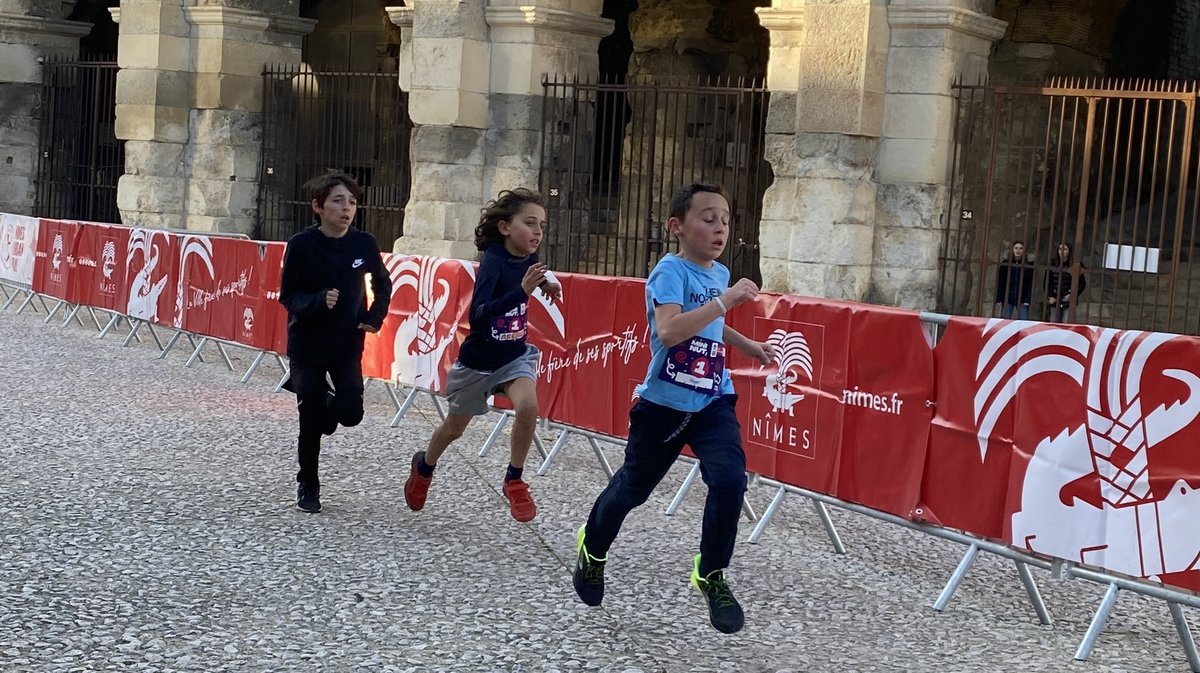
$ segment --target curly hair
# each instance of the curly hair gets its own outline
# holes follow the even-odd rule
[[[545,203],[542,196],[538,193],[525,188],[501,191],[496,199],[489,202],[482,210],[479,224],[475,229],[475,244],[478,251],[484,251],[493,245],[502,241],[503,237],[499,229],[500,222],[512,220],[524,206],[531,203],[545,208]]]

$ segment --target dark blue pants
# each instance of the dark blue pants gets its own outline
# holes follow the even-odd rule
[[[703,479],[708,488],[700,546],[702,574],[728,567],[734,549],[743,500],[747,484],[739,423],[735,415],[736,394],[716,399],[701,411],[693,413],[682,412],[640,399],[630,411],[630,428],[624,463],[595,502],[586,526],[585,541],[589,553],[599,558],[606,555],[628,513],[644,503],[672,466],[686,444],[699,460]]]
[[[299,418],[298,453],[299,470],[296,481],[317,483],[321,434],[332,434],[338,424],[349,427],[359,424],[364,416],[363,395],[364,387],[360,358],[325,365],[292,363],[289,388],[296,393]],[[334,393],[331,399],[328,395],[327,373],[332,382]]]

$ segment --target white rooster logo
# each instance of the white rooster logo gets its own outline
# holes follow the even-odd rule
[[[102,254],[102,271],[104,279],[111,279],[115,266],[115,254],[116,256],[115,243],[109,240],[104,243]]]
[[[1030,323],[990,321],[984,333],[990,336],[979,356],[976,379],[981,382],[974,404],[981,460],[987,457],[989,439],[1002,412],[1016,396],[1018,388],[1032,377],[1045,373],[1064,374],[1083,387],[1088,403],[1084,425],[1049,429],[1048,435],[1038,443],[1024,476],[1020,509],[1011,516],[1012,543],[1037,551],[1143,578],[1200,569],[1200,540],[1195,536],[1194,517],[1200,510],[1200,493],[1178,478],[1166,496],[1157,500],[1150,487],[1149,450],[1191,424],[1200,414],[1200,377],[1187,370],[1168,368],[1154,374],[1184,385],[1188,392],[1183,399],[1144,413],[1141,392],[1147,359],[1157,348],[1177,337],[1165,334],[1090,328],[1088,333],[1050,327],[1024,333]]]
[[[438,320],[447,309],[452,288],[450,274],[438,275],[443,269],[450,270],[459,265],[474,279],[474,266],[461,261],[426,257],[412,257],[394,256],[385,260],[385,265],[389,270],[392,281],[393,297],[403,288],[410,287],[417,293],[417,310],[398,325],[395,341],[393,376],[398,382],[435,391],[440,391],[440,363],[446,350],[456,337],[454,329],[439,339],[436,330]]]
[[[786,411],[788,416],[793,416],[793,408],[796,403],[804,399],[804,394],[793,392],[792,384],[799,380],[802,374],[811,382],[813,378],[813,363],[809,346],[803,334],[799,332],[788,332],[782,329],[775,329],[767,339],[767,343],[773,345],[779,353],[778,368],[775,373],[769,374],[766,378],[763,394],[772,405],[772,412]]]
[[[62,233],[56,233],[54,237],[52,245],[53,249],[52,264],[54,270],[57,271],[61,268],[61,258],[64,248],[64,243]]]

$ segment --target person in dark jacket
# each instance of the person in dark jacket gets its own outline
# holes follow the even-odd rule
[[[346,427],[357,425],[363,418],[363,381],[361,361],[366,333],[378,332],[386,316],[391,294],[391,277],[382,263],[380,247],[373,236],[352,226],[362,190],[352,177],[339,171],[331,171],[311,179],[303,188],[310,197],[316,223],[289,239],[284,256],[279,301],[288,309],[287,352],[290,362],[290,378],[283,387],[296,394],[299,419],[297,491],[297,507],[307,512],[320,512],[318,464],[322,435],[332,435],[340,424]],[[368,274],[374,299],[368,308],[366,286]]]
[[[1032,295],[1033,279],[1033,269],[1031,263],[1025,256],[1026,247],[1023,241],[1018,240],[1013,242],[1009,253],[1001,262],[997,269],[995,296],[995,303],[1000,306],[1000,318],[1028,320]]]
[[[470,330],[448,375],[446,385],[449,412],[430,438],[427,450],[415,452],[404,488],[405,503],[415,512],[424,508],[437,464],[451,443],[459,438],[474,417],[488,413],[487,397],[501,393],[511,401],[516,416],[511,436],[510,457],[502,488],[513,518],[523,523],[535,518],[537,510],[526,482],[522,479],[524,463],[534,437],[538,408],[536,389],[540,352],[527,342],[527,309],[532,293],[537,289],[553,300],[561,297],[561,286],[546,275],[547,269],[536,256],[544,231],[547,215],[542,197],[526,188],[504,191],[483,208],[479,225],[475,228],[475,245],[482,254],[470,309]]]
[[[1050,308],[1050,322],[1065,323],[1070,321],[1070,311],[1072,303],[1086,288],[1086,278],[1081,264],[1079,275],[1079,287],[1078,292],[1074,292],[1072,276],[1073,254],[1072,246],[1064,241],[1058,246],[1056,258],[1052,262],[1046,273],[1046,281],[1047,303]]]

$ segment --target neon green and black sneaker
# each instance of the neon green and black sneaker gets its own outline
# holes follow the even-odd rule
[[[734,633],[742,629],[744,622],[744,613],[739,603],[733,595],[723,570],[714,570],[704,577],[700,577],[700,554],[694,556],[694,565],[691,577],[691,583],[706,598],[712,626],[723,633]]]
[[[577,561],[573,575],[573,582],[575,590],[582,602],[590,606],[598,606],[602,602],[604,590],[604,569],[607,557],[599,558],[593,557],[587,552],[584,542],[585,531],[586,525],[580,527],[577,536]]]

